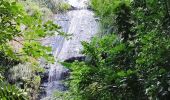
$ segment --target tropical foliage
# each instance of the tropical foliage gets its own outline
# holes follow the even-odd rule
[[[70,78],[66,81],[69,87],[69,91],[64,94],[57,93],[56,95],[67,100],[168,100],[170,96],[170,79],[169,81],[170,71],[169,67],[170,65],[170,40],[169,31],[170,25],[169,21],[170,15],[170,2],[167,0],[91,0],[91,7],[95,12],[98,17],[99,15],[101,26],[101,34],[102,38],[98,37],[94,38],[90,43],[82,42],[84,49],[82,52],[86,56],[86,60],[82,62],[77,61],[70,64],[64,64],[69,68],[71,72]]]
[[[66,62],[62,63],[70,70],[70,77],[66,79],[66,83],[68,86],[68,92],[57,92],[54,99],[69,100],[169,100],[170,96],[170,37],[169,33],[170,27],[170,0],[91,0],[90,6],[100,20],[100,34],[91,40],[91,42],[82,42],[83,47],[82,54],[86,56],[85,61],[75,61],[71,63]],[[41,79],[39,74],[43,72],[44,70],[39,63],[40,58],[46,59],[47,63],[55,62],[51,54],[51,47],[42,45],[43,37],[55,35],[53,34],[66,35],[59,31],[60,27],[51,21],[42,21],[46,13],[49,12],[65,11],[71,8],[71,6],[61,0],[36,0],[38,1],[30,0],[0,0],[0,99],[5,100],[34,100],[38,98],[39,87]],[[41,9],[43,7],[46,9]]]
[[[13,0],[0,0],[0,82],[0,99],[7,100],[17,100],[36,99],[35,95],[39,92],[38,91],[41,79],[37,73],[41,72],[44,70],[43,69],[39,67],[39,61],[37,61],[41,58],[45,58],[48,62],[53,62],[54,60],[52,56],[51,55],[51,47],[41,45],[42,38],[53,35],[55,33],[60,34],[64,34],[58,30],[61,28],[57,25],[52,23],[52,21],[45,21],[47,22],[42,21],[42,17],[40,13],[38,11],[34,11],[34,13],[28,13],[21,3],[17,2]],[[25,71],[22,71],[24,68],[25,67]],[[10,77],[11,74],[14,77]]]

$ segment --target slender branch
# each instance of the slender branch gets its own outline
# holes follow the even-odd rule
[[[22,45],[25,45],[19,41],[15,39],[12,39]]]

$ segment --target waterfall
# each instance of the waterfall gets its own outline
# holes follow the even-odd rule
[[[61,91],[65,91],[66,89],[62,82],[61,82],[64,78],[64,77],[68,72],[68,70],[62,66],[59,62],[59,61],[63,61],[70,58],[82,56],[83,55],[79,53],[82,49],[81,41],[90,41],[93,36],[94,38],[95,33],[97,33],[98,29],[98,23],[95,21],[94,14],[93,12],[87,9],[88,0],[66,0],[69,4],[75,8],[77,8],[76,10],[72,10],[67,12],[63,14],[56,14],[55,17],[55,23],[60,25],[61,27],[62,25],[62,31],[63,31],[69,34],[72,34],[71,39],[67,40],[67,39],[61,36],[52,37],[48,39],[47,38],[48,43],[52,46],[53,50],[53,54],[55,58],[56,61],[55,64],[50,65],[49,72],[48,82],[44,83],[44,84],[46,87],[46,96],[51,96],[54,92],[55,91],[59,90]]]

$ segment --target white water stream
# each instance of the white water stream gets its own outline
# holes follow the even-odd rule
[[[58,61],[63,61],[69,58],[83,56],[79,53],[82,49],[81,41],[90,41],[93,36],[97,33],[98,27],[98,25],[96,21],[95,22],[94,14],[93,12],[87,9],[87,6],[88,0],[66,0],[69,4],[76,8],[76,10],[72,10],[67,12],[63,14],[59,14],[55,15],[55,23],[60,24],[58,25],[62,26],[62,30],[67,33],[72,34],[72,38],[68,40],[63,37],[60,36],[52,37],[48,39],[47,39],[46,43],[51,45],[53,49],[53,54],[56,60],[55,64],[50,65],[49,73],[49,77],[48,82],[44,84],[46,87],[46,96],[51,96],[54,92],[55,91],[59,90],[63,91],[66,89],[62,82],[61,83],[62,80],[66,73],[67,75],[68,70],[61,65]]]

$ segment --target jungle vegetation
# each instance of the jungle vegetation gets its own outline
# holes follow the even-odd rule
[[[68,91],[60,93],[58,91],[55,95],[55,98],[63,100],[169,100],[170,96],[170,32],[169,34],[170,26],[170,0],[91,0],[90,6],[100,20],[100,30],[99,35],[93,38],[91,42],[81,42],[84,48],[82,52],[86,57],[86,61],[77,61],[70,63],[65,62],[63,63],[70,71],[70,77],[65,81],[68,86]],[[60,27],[52,22],[47,20],[43,21],[43,18],[47,17],[47,12],[56,13],[56,7],[61,11],[67,11],[71,6],[67,4],[61,4],[59,8],[52,2],[50,6],[46,4],[45,0],[0,0],[0,99],[5,100],[34,100],[38,98],[39,87],[41,79],[39,73],[44,71],[39,62],[40,57],[46,59],[47,63],[53,63],[54,59],[51,54],[51,48],[47,46],[43,46],[41,43],[41,39],[47,36],[51,36],[55,33],[61,35],[65,34],[59,31]],[[46,0],[49,2],[53,0]],[[41,9],[43,5],[44,9]]]
[[[60,96],[59,97],[64,100],[168,100],[170,97],[170,44],[170,0],[91,0],[90,6],[95,13],[100,19],[100,32],[99,36],[95,37],[91,42],[81,42],[84,47],[82,53],[88,58],[82,62],[76,61],[72,63],[64,63],[71,71],[71,75],[66,82],[69,87],[69,91],[62,93],[56,93],[56,97]]]
[[[63,33],[59,31],[60,27],[52,22],[47,20],[43,21],[44,16],[43,13],[36,9],[30,9],[31,5],[23,6],[26,1],[25,2],[21,0],[20,1],[10,0],[0,0],[0,100],[34,100],[38,98],[39,88],[41,80],[40,75],[44,70],[40,65],[39,59],[42,58],[46,59],[47,63],[51,63],[55,61],[54,60],[51,54],[51,47],[46,46],[42,45],[41,40],[42,39],[47,36],[51,36],[56,33],[61,35]],[[35,7],[39,7],[39,5],[35,5]]]

